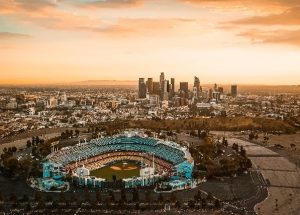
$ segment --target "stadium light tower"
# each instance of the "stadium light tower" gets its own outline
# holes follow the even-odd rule
[[[81,139],[79,134],[78,139],[78,143],[80,147],[81,144],[81,140],[80,142]]]
[[[152,153],[153,159],[152,163],[152,167],[154,170],[155,172],[155,165],[154,158],[155,160],[154,155],[154,153]]]

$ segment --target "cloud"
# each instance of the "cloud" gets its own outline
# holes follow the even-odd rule
[[[300,0],[190,0],[189,2],[194,4],[205,5],[209,4],[219,8],[238,7],[242,7],[246,10],[240,10],[241,18],[236,18],[232,21],[220,22],[218,26],[220,30],[232,31],[238,36],[249,38],[254,43],[260,43],[289,44],[299,46],[300,13]]]
[[[94,27],[98,25],[102,21],[85,15],[79,15],[69,11],[63,10],[56,5],[54,0],[50,1],[46,0],[0,0],[0,14],[8,17],[12,17],[20,22],[24,22],[29,23],[43,27],[48,29],[69,30],[74,30],[83,27]]]
[[[116,8],[129,7],[133,7],[141,5],[143,2],[143,0],[60,0],[77,6],[89,8]]]
[[[260,31],[255,29],[251,29],[253,30],[246,31],[239,34],[237,35],[250,38],[253,43],[279,43],[300,46],[300,29],[296,30],[291,30],[265,31]]]
[[[278,14],[274,14],[263,16],[256,16],[248,18],[237,20],[232,22],[232,24],[252,25],[300,25],[300,7],[295,7],[287,10],[282,13]]]
[[[290,7],[299,6],[300,4],[299,0],[181,0],[184,2],[196,5],[213,5],[219,7],[234,7],[238,6],[249,7],[263,7],[268,8],[281,6]]]
[[[0,10],[0,14],[9,14],[15,12],[22,11],[26,11],[30,12],[34,11],[38,11],[42,10],[46,8],[54,8],[56,5],[54,0],[50,1],[51,0],[0,0],[0,6],[1,4]]]
[[[50,1],[51,0],[14,0],[13,3],[27,10],[38,10],[44,8],[51,7],[55,7],[56,5],[54,0]],[[7,0],[9,1],[11,0]]]
[[[76,13],[66,10],[64,10],[57,5],[53,3],[55,1],[48,1],[28,0],[28,1],[22,0],[8,0],[1,9],[0,7],[0,14],[13,17],[21,22],[24,22],[40,26],[47,29],[65,31],[83,31],[112,36],[123,36],[152,35],[159,34],[160,32],[169,30],[185,22],[194,21],[189,19],[167,18],[123,18],[121,17],[115,20],[103,20],[94,16],[84,15],[80,13]],[[138,4],[141,0],[109,0],[105,1],[81,1],[82,4],[93,5],[101,5],[112,4],[116,5],[121,4]],[[60,0],[58,3],[62,2],[67,0]],[[32,7],[32,11],[28,9]],[[25,3],[29,2],[29,4]]]
[[[262,43],[278,43],[289,44],[299,46],[300,44],[300,7],[299,6],[295,7],[292,7],[280,13],[261,16],[254,16],[247,18],[235,20],[225,24],[224,26],[233,29],[242,29],[238,35],[239,36],[247,37],[251,39],[251,41]],[[250,27],[253,28],[249,30],[244,30]]]
[[[89,30],[100,35],[105,35],[115,37],[126,37],[147,36],[154,36],[159,35],[162,33],[166,34],[167,32],[171,33],[173,29],[180,25],[194,21],[193,19],[159,18],[119,18],[116,23],[109,25],[104,26],[106,27],[90,28],[86,28],[83,30]]]
[[[0,32],[0,39],[19,39],[30,38],[30,36],[26,34],[17,33],[7,32]]]

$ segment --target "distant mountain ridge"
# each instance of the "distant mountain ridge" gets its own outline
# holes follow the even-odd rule
[[[129,80],[88,80],[84,81],[81,81],[68,83],[68,85],[99,85],[103,86],[108,85],[108,86],[117,85],[121,85],[132,86],[130,85],[135,86],[137,85],[137,81]]]

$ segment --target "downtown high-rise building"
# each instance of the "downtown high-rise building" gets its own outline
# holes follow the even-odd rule
[[[147,88],[146,84],[145,83],[145,79],[143,78],[139,78],[139,82],[138,85],[139,83],[138,87],[139,85],[138,91],[139,89],[138,93],[138,97],[141,98],[146,98]]]
[[[170,92],[169,85],[169,81],[168,80],[164,80],[163,85],[162,100],[168,100],[169,98],[169,90]]]
[[[180,82],[180,90],[186,93],[188,93],[188,82]]]
[[[231,85],[231,96],[236,97],[238,93],[237,85]]]
[[[153,82],[153,94],[160,95],[160,82]]]
[[[174,97],[175,93],[175,78],[171,78],[171,84],[170,89],[171,87],[170,92],[170,96],[173,97]]]
[[[184,98],[188,98],[188,91],[189,93],[188,86],[188,82],[180,82],[180,89],[179,89],[181,94]]]
[[[159,81],[160,79],[160,96],[162,100],[164,96],[164,90],[165,92],[164,86],[165,88],[164,84],[165,78],[164,72],[161,72],[160,77]]]
[[[149,94],[153,94],[153,78],[148,78],[147,83],[147,90]]]
[[[197,99],[195,100],[199,99],[201,90],[200,85],[200,81],[199,77],[194,76],[196,77],[194,77],[194,82],[193,95],[194,99]]]
[[[160,82],[161,86],[162,86],[165,79],[165,77],[164,72],[161,72],[160,76],[160,80],[159,78]]]

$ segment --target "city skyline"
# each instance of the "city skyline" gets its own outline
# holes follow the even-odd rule
[[[199,76],[201,83],[285,85],[299,85],[300,75],[300,64],[299,57],[300,53],[299,32],[300,19],[299,15],[300,2],[292,0],[265,0],[261,1],[255,0],[189,0],[167,0],[163,1],[151,0],[132,0],[122,1],[114,0],[102,1],[78,0],[74,1],[66,0],[44,0],[36,1],[14,0],[0,0],[0,73],[1,77],[0,84],[64,84],[88,80],[137,80],[140,76],[157,78],[155,74],[166,73],[178,80],[192,82],[193,76]]]

